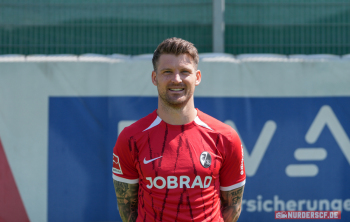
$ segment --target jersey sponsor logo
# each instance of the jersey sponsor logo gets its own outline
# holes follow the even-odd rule
[[[209,153],[206,151],[205,151],[201,153],[200,157],[200,161],[201,165],[205,168],[208,168],[211,164],[211,157],[210,153]]]
[[[143,163],[146,164],[147,164],[153,161],[162,157],[162,156],[148,160],[145,159],[147,158],[144,158]]]
[[[117,155],[113,154],[113,167],[112,171],[117,174],[123,174],[119,160],[119,157]]]
[[[211,185],[212,177],[210,176],[206,176],[203,180],[198,174],[192,182],[189,176],[187,176],[183,175],[178,177],[174,176],[169,176],[165,179],[164,177],[158,176],[154,178],[150,177],[146,177],[146,180],[148,180],[150,184],[146,185],[147,188],[150,189],[154,187],[158,189],[163,189],[166,187],[167,189],[184,188],[184,187],[189,188],[207,188]]]

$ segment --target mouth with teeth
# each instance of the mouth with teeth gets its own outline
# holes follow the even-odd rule
[[[183,88],[171,88],[168,90],[178,92],[178,91],[182,91],[185,89]]]

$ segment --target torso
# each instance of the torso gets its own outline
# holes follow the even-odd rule
[[[139,178],[139,203],[138,208],[139,215],[137,221],[223,221],[220,209],[220,170],[223,164],[225,157],[225,152],[222,134],[215,130],[205,123],[206,117],[201,112],[193,122],[183,125],[171,125],[164,122],[154,112],[142,120],[143,124],[144,130],[140,130],[129,138],[129,148],[132,152],[133,156],[133,163],[138,172]]]

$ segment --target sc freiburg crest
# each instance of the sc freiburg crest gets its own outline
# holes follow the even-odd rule
[[[211,157],[210,153],[209,153],[206,151],[205,151],[201,153],[200,158],[201,165],[205,168],[208,168],[211,164]]]

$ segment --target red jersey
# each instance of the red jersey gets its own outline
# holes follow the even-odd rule
[[[235,189],[244,185],[246,177],[243,159],[243,149],[238,135],[231,127],[198,110],[197,116],[193,122],[183,125],[170,125],[161,120],[155,111],[126,128],[120,133],[113,151],[113,179],[124,183],[139,184],[138,199],[138,221],[223,221],[220,209],[220,190],[227,191]]]

